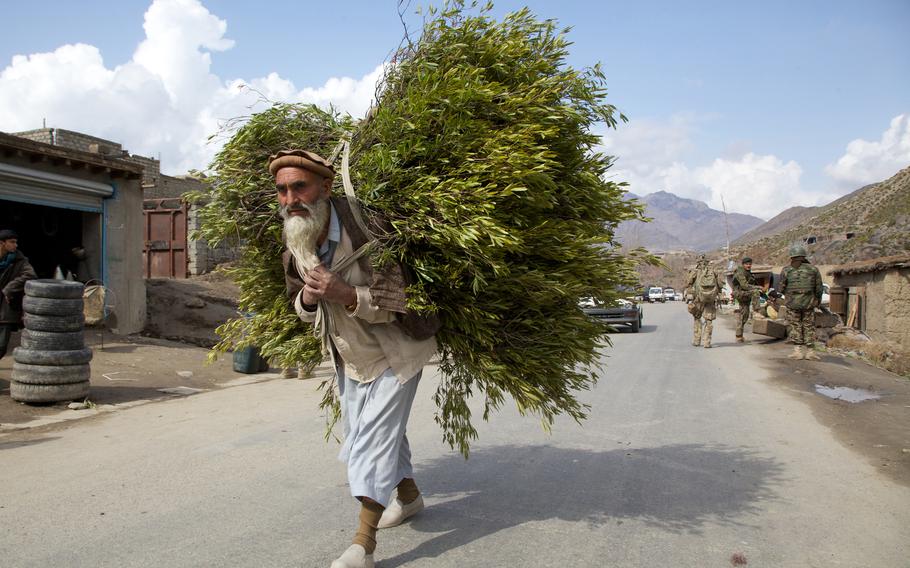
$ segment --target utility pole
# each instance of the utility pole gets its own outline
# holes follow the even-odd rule
[[[726,253],[728,261],[727,266],[728,270],[731,267],[732,259],[730,248],[730,234],[729,229],[728,216],[724,200],[722,193],[720,196],[721,198],[724,215],[726,238]]]

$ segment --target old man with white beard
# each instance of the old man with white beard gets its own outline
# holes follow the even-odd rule
[[[436,350],[435,333],[440,325],[436,318],[417,315],[406,308],[407,269],[399,264],[374,271],[367,253],[372,236],[363,231],[347,198],[331,196],[335,172],[331,164],[313,152],[289,149],[270,156],[269,171],[275,178],[287,249],[283,257],[288,296],[301,320],[313,323],[324,339],[324,346],[335,365],[345,439],[339,458],[346,463],[351,494],[361,502],[359,524],[352,545],[330,565],[334,568],[365,568],[374,566],[377,529],[394,527],[424,508],[423,501],[414,479],[406,430],[409,414],[423,368]]]

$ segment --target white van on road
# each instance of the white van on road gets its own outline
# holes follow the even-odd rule
[[[663,293],[663,289],[660,287],[650,287],[647,295],[648,301],[652,303],[657,302],[664,302],[665,300]]]

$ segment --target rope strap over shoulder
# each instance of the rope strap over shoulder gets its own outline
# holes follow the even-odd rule
[[[341,169],[343,186],[354,220],[368,241],[347,257],[336,259],[332,264],[332,269],[336,272],[343,271],[371,251],[377,242],[372,236],[363,219],[358,199],[355,193],[350,177],[350,134],[346,133],[336,146],[329,160],[330,165],[334,163],[340,153],[342,157],[342,165]],[[321,299],[317,305],[317,311],[314,326],[314,335],[321,339],[323,350],[327,352],[331,352],[329,341],[330,334],[335,328],[333,315],[326,301]],[[298,271],[302,274],[300,265],[298,263]]]
[[[352,211],[352,215],[358,226],[366,237],[373,241],[372,236],[365,223],[362,215],[359,201],[356,196],[350,176],[350,133],[345,133],[334,149],[331,156],[328,160],[330,164],[334,164],[337,160],[339,155],[341,155],[342,161],[341,170],[343,187]]]

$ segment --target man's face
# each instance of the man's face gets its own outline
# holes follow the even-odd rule
[[[277,196],[279,203],[289,216],[310,216],[311,212],[307,207],[312,207],[319,201],[330,196],[332,181],[306,169],[294,167],[284,167],[277,171],[275,177]]]
[[[4,255],[11,252],[15,252],[18,247],[18,243],[17,239],[13,238],[14,239],[8,239],[0,242],[0,252]]]
[[[745,262],[744,261],[743,266],[747,271],[751,271],[752,266],[752,262]]]

